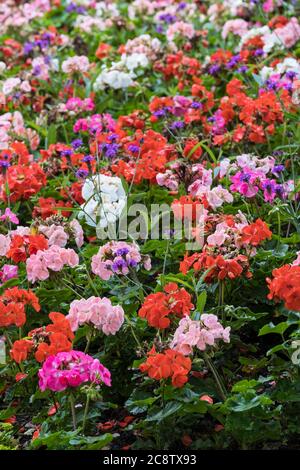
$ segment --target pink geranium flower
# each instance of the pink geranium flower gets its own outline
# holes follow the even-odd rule
[[[19,220],[17,216],[13,213],[9,207],[8,206],[5,210],[4,214],[0,216],[0,220],[3,221],[9,221],[17,225],[19,224]]]

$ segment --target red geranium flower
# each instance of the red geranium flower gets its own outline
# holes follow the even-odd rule
[[[275,301],[283,300],[286,308],[292,310],[296,311],[300,311],[300,266],[296,265],[285,265],[280,268],[272,270],[273,279],[267,278],[268,287],[270,291],[267,298],[277,300]]]
[[[181,318],[185,315],[189,315],[194,306],[191,302],[191,295],[183,288],[179,289],[177,283],[169,283],[164,288],[164,292],[159,292],[151,294],[146,297],[142,306],[138,313],[141,318],[145,318],[150,326],[162,329],[169,327],[170,323],[169,315],[174,315],[177,317]]]
[[[254,246],[258,245],[263,241],[268,238],[271,238],[272,234],[272,233],[269,229],[266,223],[260,219],[257,219],[255,222],[246,226],[242,229],[242,243],[250,244]]]
[[[25,262],[28,257],[33,254],[36,254],[38,250],[46,250],[48,247],[48,242],[46,238],[42,235],[29,235],[27,236],[15,235],[12,239],[9,250],[6,254],[7,258],[11,258],[15,263]]]
[[[187,376],[191,368],[191,362],[190,358],[184,356],[179,352],[169,349],[161,353],[156,353],[154,346],[149,353],[146,361],[140,365],[141,372],[146,372],[151,379],[159,380],[171,378],[173,387],[181,388],[188,380]]]

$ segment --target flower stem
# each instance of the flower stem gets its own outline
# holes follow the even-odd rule
[[[83,420],[82,431],[83,435],[85,431],[86,421],[89,407],[90,399],[90,398],[87,394],[86,404],[85,406]]]
[[[227,400],[226,399],[226,393],[227,393],[220,377],[213,363],[210,359],[206,353],[204,353],[204,358],[206,363],[208,367],[212,373],[218,389],[220,395],[223,401]]]
[[[224,306],[225,288],[225,282],[223,281],[219,281],[219,296],[218,305],[221,310],[222,319],[222,323],[226,321],[226,315]]]
[[[131,321],[127,315],[126,316],[126,320],[129,326],[130,326],[131,332],[139,348],[141,348],[141,346],[140,342],[137,337],[135,333],[134,328]]]
[[[87,353],[92,339],[93,333],[91,330],[87,335],[87,341],[86,346],[84,352],[85,353]]]
[[[76,418],[75,405],[74,398],[73,394],[70,394],[70,400],[71,412],[72,416],[73,430],[76,431],[77,427]]]

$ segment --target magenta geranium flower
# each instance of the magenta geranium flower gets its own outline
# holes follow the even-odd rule
[[[41,391],[50,390],[55,392],[59,392],[67,389],[68,388],[74,388],[78,387],[84,383],[92,383],[99,384],[103,383],[108,386],[111,386],[111,375],[108,369],[103,366],[98,359],[96,359],[80,351],[73,350],[68,352],[61,352],[55,355],[49,356],[44,363],[38,374],[39,378],[39,386]]]
[[[3,221],[9,221],[14,224],[18,225],[19,224],[19,220],[15,213],[12,212],[10,208],[7,207],[5,210],[4,214],[0,216],[0,220]]]

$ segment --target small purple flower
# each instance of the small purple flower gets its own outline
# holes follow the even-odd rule
[[[264,55],[264,53],[263,49],[258,49],[254,52],[254,56],[257,57],[259,57]]]
[[[138,264],[136,260],[132,259],[128,262],[129,267],[135,268]]]
[[[75,150],[79,149],[83,144],[83,143],[82,139],[74,139],[71,143],[72,148]]]
[[[293,89],[293,85],[290,83],[285,83],[284,85],[283,83],[283,88],[291,92]]]
[[[116,133],[112,134],[108,137],[108,139],[111,143],[112,142],[118,139],[119,138],[118,134],[114,134]]]
[[[213,76],[217,75],[220,72],[221,68],[218,64],[213,64],[215,65],[211,65],[208,70],[208,73]]]
[[[291,80],[295,80],[294,79],[296,76],[297,75],[296,72],[292,71],[288,71],[288,73],[287,71],[285,75],[286,77],[287,78]]]
[[[237,72],[240,73],[246,73],[248,71],[248,67],[245,65],[243,65],[237,69]]]
[[[191,108],[195,109],[199,109],[203,107],[202,103],[196,102],[198,101],[193,101],[191,105]]]
[[[128,147],[128,150],[133,153],[139,153],[140,149],[140,147],[136,145],[132,144],[131,143]]]
[[[35,43],[29,42],[25,42],[24,44],[23,51],[24,55],[29,55],[33,50],[35,45],[33,44]]]
[[[178,130],[184,128],[185,124],[183,121],[176,121],[172,123],[171,128],[173,130]]]
[[[277,184],[275,187],[275,190],[277,197],[282,198],[280,199],[284,198],[284,189],[282,185],[281,184]]]
[[[50,64],[52,60],[51,56],[47,55],[45,55],[44,58],[44,62],[46,65],[50,65]]]
[[[72,153],[73,153],[71,149],[66,149],[68,150],[62,150],[61,152],[61,156],[67,157],[71,157]]]
[[[117,257],[118,256],[124,256],[129,253],[129,249],[125,247],[123,248],[117,249],[115,253]]]
[[[276,195],[276,188],[277,184],[276,184],[275,180],[267,180],[262,183],[262,188],[264,191],[264,198],[266,202],[272,202],[274,199]]]
[[[279,157],[283,155],[283,151],[279,150],[275,150],[273,153],[273,154],[275,157]]]
[[[162,14],[159,16],[159,20],[164,22],[168,24],[170,24],[174,23],[177,19],[177,17],[168,13],[164,14]]]
[[[77,5],[73,3],[71,3],[65,8],[66,12],[70,13],[74,12],[80,14],[84,14],[85,12],[86,11],[84,6]]]
[[[113,271],[115,272],[122,271],[123,268],[127,268],[127,264],[126,261],[121,258],[120,259],[116,259],[111,266],[112,270]]]
[[[119,144],[111,143],[113,144],[103,144],[102,143],[101,148],[105,154],[105,156],[109,158],[113,158],[117,155],[119,148]]]
[[[40,39],[36,41],[35,44],[37,46],[42,50],[47,48],[49,45],[49,44],[48,40],[47,40]]]
[[[166,115],[166,111],[162,109],[160,110],[158,110],[153,113],[155,117],[156,117],[160,118],[165,116]]]
[[[85,155],[82,159],[83,162],[87,163],[91,163],[94,159],[95,158],[91,155]]]
[[[33,72],[32,72],[34,76],[39,76],[41,73],[41,67],[38,65],[34,67]]]
[[[186,8],[187,4],[186,2],[180,2],[178,5],[177,10],[182,10]]]
[[[280,164],[279,165],[275,165],[272,171],[272,173],[278,176],[279,173],[283,172],[285,168],[284,165]]]
[[[0,161],[0,167],[2,167],[4,169],[9,168],[11,165],[9,161],[1,160]]]
[[[269,80],[266,80],[265,84],[268,90],[275,90],[275,91],[277,90],[279,85],[277,81],[271,79],[267,79]]]
[[[76,177],[79,178],[85,178],[87,177],[89,173],[88,171],[83,169],[80,169],[76,171]]]
[[[51,35],[49,32],[44,32],[41,37],[43,37],[41,38],[50,42],[52,36]]]
[[[240,55],[239,54],[234,56],[233,56],[228,63],[227,62],[226,68],[230,69],[236,66],[241,59]]]
[[[247,173],[242,173],[240,176],[240,181],[243,182],[249,182],[250,178],[251,178],[251,174]]]

